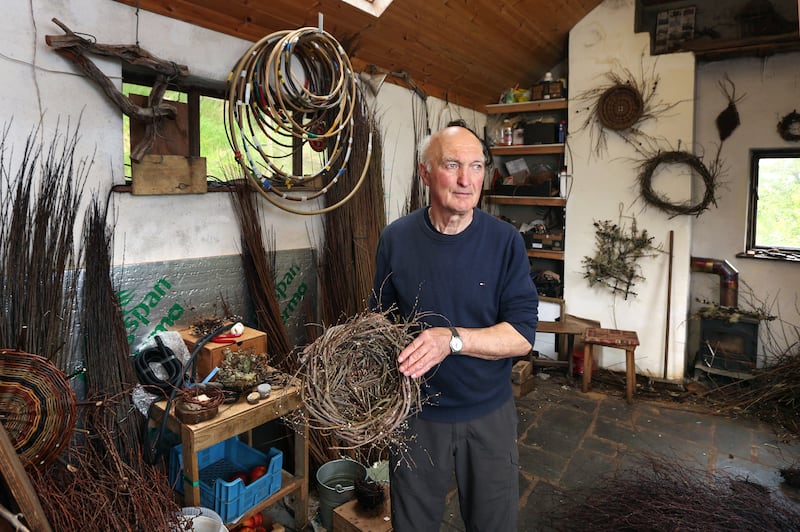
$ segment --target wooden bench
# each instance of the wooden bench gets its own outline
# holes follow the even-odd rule
[[[635,386],[635,361],[634,352],[639,343],[637,333],[633,331],[599,328],[589,328],[584,331],[583,339],[584,343],[584,369],[582,387],[584,393],[588,392],[591,380],[593,359],[593,347],[596,345],[615,348],[624,349],[626,353],[626,398],[628,403],[632,403]]]

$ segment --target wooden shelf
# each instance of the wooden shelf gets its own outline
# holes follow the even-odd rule
[[[508,205],[546,206],[551,207],[565,207],[567,199],[558,197],[519,196],[510,196],[492,195],[488,194],[483,197],[489,203]]]
[[[494,155],[505,155],[509,156],[534,155],[563,154],[565,151],[565,147],[563,143],[557,144],[522,145],[500,146],[493,146],[490,152]]]
[[[529,257],[534,258],[558,260],[564,261],[564,252],[562,251],[549,250],[539,249],[529,249],[527,253]]]
[[[558,110],[568,109],[568,101],[564,98],[560,99],[542,100],[535,101],[501,104],[492,104],[486,105],[486,110],[487,114],[498,114]]]

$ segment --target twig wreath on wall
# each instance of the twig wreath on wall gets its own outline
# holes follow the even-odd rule
[[[676,150],[678,151],[662,151],[644,161],[641,165],[637,180],[640,192],[640,197],[649,205],[669,214],[673,217],[679,215],[693,215],[697,216],[709,208],[712,203],[716,206],[717,177],[720,164],[717,156],[711,167],[707,167],[699,156],[686,151]],[[705,191],[701,200],[695,203],[690,201],[682,202],[673,202],[653,189],[653,178],[659,166],[677,164],[688,166],[692,173],[701,178],[705,187]]]
[[[638,177],[640,196],[646,203],[674,217],[678,215],[691,215],[698,216],[712,205],[716,206],[716,194],[718,186],[718,178],[722,170],[721,151],[723,143],[741,123],[736,105],[745,95],[737,97],[735,86],[726,73],[719,85],[728,102],[727,106],[717,117],[715,121],[720,140],[717,152],[710,164],[706,165],[700,156],[684,150],[660,150],[645,160],[640,166]],[[702,180],[705,189],[702,199],[694,203],[690,201],[675,203],[653,189],[653,178],[658,168],[666,165],[684,165]]]
[[[789,141],[800,141],[800,113],[799,115],[795,109],[791,112],[784,116],[778,124],[777,127],[778,132],[782,139]]]

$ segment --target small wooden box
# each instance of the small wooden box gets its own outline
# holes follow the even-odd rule
[[[233,343],[219,343],[211,341],[205,344],[197,356],[196,361],[197,377],[198,381],[204,379],[213,369],[221,364],[224,358],[223,352],[227,347],[234,351],[252,350],[256,354],[263,354],[267,352],[267,342],[266,333],[251,328],[245,327],[243,334]],[[196,342],[201,339],[195,335],[191,329],[183,329],[180,333],[189,351],[193,353]]]
[[[332,532],[389,532],[393,530],[390,517],[390,511],[389,490],[387,487],[384,511],[374,517],[369,517],[361,516],[356,510],[357,500],[353,499],[333,509]]]

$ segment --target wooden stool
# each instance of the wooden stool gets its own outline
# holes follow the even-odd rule
[[[628,403],[632,403],[635,386],[635,363],[634,352],[639,343],[636,331],[630,331],[600,328],[587,328],[584,333],[584,369],[582,387],[584,393],[588,392],[591,378],[593,358],[592,353],[595,345],[624,349],[626,353],[626,398]]]

